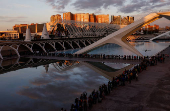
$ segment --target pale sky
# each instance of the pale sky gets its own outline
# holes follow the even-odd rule
[[[62,15],[63,12],[82,13],[88,13],[103,14],[127,16],[134,16],[136,20],[137,19],[138,19],[153,11],[165,10],[169,9],[170,4],[170,0],[0,0],[0,31],[4,31],[8,29],[12,29],[12,27],[16,24],[23,24],[38,23],[42,23],[49,22],[50,20],[51,15],[60,14]],[[155,24],[157,24],[163,27],[167,25],[170,26],[170,21],[165,19],[163,19],[155,22]]]

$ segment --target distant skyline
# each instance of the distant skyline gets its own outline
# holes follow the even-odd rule
[[[87,13],[104,14],[115,15],[115,16],[119,15],[124,16],[134,16],[135,20],[140,18],[153,11],[166,10],[168,9],[170,5],[170,1],[168,0],[0,0],[1,5],[0,10],[0,30],[4,31],[8,29],[12,29],[12,27],[16,24],[25,24],[38,23],[42,23],[49,22],[50,20],[51,15],[61,14],[65,12],[80,13]],[[159,27],[170,26],[170,21],[165,19],[160,19],[150,25],[154,24],[157,24],[161,26]]]

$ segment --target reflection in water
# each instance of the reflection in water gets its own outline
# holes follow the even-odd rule
[[[162,41],[158,42],[159,41],[154,42],[150,41],[151,42],[130,42],[130,44],[136,48],[142,55],[147,56],[151,56],[155,55],[161,51],[166,48],[170,45],[170,41],[164,41],[160,42]],[[100,47],[94,50],[93,50],[87,54],[99,54],[114,55],[132,55],[136,56],[137,55],[133,53],[124,48],[123,48],[120,46],[116,44],[107,44],[105,45]],[[71,49],[73,50],[63,51],[58,52],[60,53],[74,53],[79,50],[81,49]],[[144,50],[152,50],[150,51],[144,52],[146,51]]]
[[[116,69],[109,66],[103,63],[97,62],[82,62],[80,63],[88,67],[101,75],[110,80],[112,80],[112,78],[117,76],[121,74],[122,74],[122,73],[126,68],[128,70],[132,68],[133,67],[135,66],[133,65],[128,64],[128,65],[120,69]]]
[[[19,110],[32,110],[34,109],[43,111],[48,110],[58,110],[62,107],[69,109],[75,98],[80,96],[81,93],[85,91],[89,94],[93,89],[97,89],[101,84],[106,84],[109,80],[107,79],[111,78],[118,69],[114,68],[118,65],[114,65],[114,63],[104,63],[84,62],[73,61],[61,60],[45,60],[31,59],[22,58],[18,60],[10,60],[13,61],[19,61],[17,62],[12,62],[13,64],[10,64],[9,59],[7,63],[7,61],[3,61],[1,66],[4,68],[0,70],[1,74],[0,77],[0,87],[2,91],[0,93],[0,100],[0,110],[10,110],[14,109]],[[6,72],[2,74],[6,65],[10,70],[16,69],[16,71],[10,72]],[[131,64],[124,64],[122,68],[129,66]],[[2,101],[4,97],[6,98],[5,101]],[[26,66],[30,67],[31,68],[26,68]],[[20,65],[14,65],[15,63]],[[4,88],[4,84],[6,84],[5,86]],[[31,67],[30,66],[35,66]]]
[[[130,42],[130,44],[134,46],[142,55],[147,56],[151,56],[155,55],[161,51],[166,48],[170,45],[170,42],[157,42],[159,43],[154,42],[150,41],[152,42]],[[111,54],[116,55],[133,55],[137,56],[135,54],[129,51],[124,48],[123,48],[116,44],[107,44],[103,46],[96,49],[96,50],[89,52],[89,54],[104,54],[113,55]],[[152,50],[150,51],[144,52],[146,51],[144,50]]]
[[[62,60],[35,59],[25,58],[21,58],[19,59],[15,59],[3,61],[0,61],[0,90],[1,88],[0,95],[0,111],[11,110],[15,110],[19,111],[32,110],[45,111],[50,110],[50,111],[54,110],[58,110],[62,107],[69,109],[75,98],[80,96],[81,93],[85,91],[89,94],[93,89],[97,89],[100,85],[105,84],[115,76],[122,73],[123,70],[134,66],[131,64],[101,63],[72,61]],[[146,55],[151,53],[151,55],[160,51],[169,45],[164,43],[131,43],[138,49]],[[120,47],[113,44],[108,44],[90,53],[98,54],[102,53],[109,54],[131,55],[131,53],[124,49]],[[144,52],[145,49],[152,51]]]
[[[65,61],[61,61],[59,62],[53,63],[53,65],[58,71],[62,71],[68,69],[72,67],[74,67],[80,63],[77,61],[71,61],[63,60]]]

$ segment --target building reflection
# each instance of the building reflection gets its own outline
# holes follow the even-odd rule
[[[51,64],[59,71],[66,70],[68,68],[72,68],[70,67],[77,65],[75,64],[79,64],[79,62],[78,61],[74,61],[60,60],[43,59],[42,59],[26,58],[15,58],[11,59],[3,60],[1,58],[0,63],[0,74],[6,73],[8,72],[17,70],[29,67],[35,67],[37,68],[39,66],[44,65],[46,73],[48,73],[49,68],[49,64]]]
[[[84,62],[83,61],[79,62],[80,61],[61,60],[53,60],[43,59],[25,58],[13,58],[15,59],[5,60],[1,60],[0,63],[0,74],[6,73],[8,72],[17,70],[29,67],[36,67],[43,65],[46,73],[48,73],[49,69],[49,64],[50,64],[54,67],[56,72],[61,73],[74,68],[79,66],[80,65],[84,65],[94,71],[105,77],[110,80],[112,80],[112,78],[117,76],[121,74],[126,68],[127,70],[133,67],[135,65],[130,64],[127,66],[121,69],[115,69],[100,62],[92,62],[88,61]]]
[[[61,60],[36,59],[28,58],[15,58],[17,59],[5,60],[1,61],[1,65],[0,74],[4,74],[11,71],[18,70],[24,68],[31,67],[36,68],[36,66],[38,70],[42,70],[39,76],[34,76],[31,78],[25,78],[24,81],[27,80],[29,84],[25,85],[27,86],[23,86],[18,90],[15,91],[19,95],[27,97],[25,100],[29,105],[30,106],[36,104],[40,101],[45,103],[49,105],[45,106],[46,110],[50,110],[49,108],[54,105],[56,107],[52,107],[56,110],[59,110],[62,106],[66,108],[70,108],[70,104],[74,101],[75,97],[78,97],[82,92],[87,91],[89,94],[93,89],[98,88],[99,84],[107,83],[109,78],[110,79],[117,74],[121,73],[124,68],[132,67],[133,66],[129,65],[120,70],[118,69],[112,68],[112,67],[100,62],[81,62],[77,61]],[[38,106],[39,109],[42,110],[41,107]],[[29,72],[25,73],[29,75]],[[37,67],[39,66],[44,66],[42,67]],[[26,105],[25,108],[27,108]],[[35,70],[37,69],[32,69]],[[30,101],[32,102],[27,102]],[[29,107],[32,108],[34,107]]]

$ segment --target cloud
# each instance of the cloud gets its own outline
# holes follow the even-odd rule
[[[39,77],[35,78],[32,82],[31,80],[31,84],[34,84],[34,86],[32,86],[24,88],[24,87],[17,91],[17,94],[24,96],[25,96],[31,99],[31,101],[44,101],[47,103],[55,103],[55,107],[57,108],[61,108],[62,105],[63,107],[68,109],[73,102],[74,104],[74,100],[77,96],[78,98],[85,90],[89,95],[93,89],[98,89],[98,87],[102,84],[106,82],[108,82],[108,80],[102,76],[98,74],[84,65],[78,64],[78,66],[77,67],[73,67],[70,69],[63,72],[65,73],[61,74],[56,72],[55,68],[51,65],[50,66],[49,71],[47,76]]]
[[[22,8],[30,8],[32,6],[23,4],[17,4],[15,3],[12,5],[16,7],[19,8],[17,7]]]
[[[44,78],[37,78],[34,80],[29,82],[32,84],[38,86],[45,85],[51,82],[52,80]]]
[[[163,0],[132,0],[128,5],[127,3],[124,7],[120,7],[118,8],[118,12],[127,13],[139,12],[138,13],[142,12],[140,13],[145,12],[150,12],[155,10],[156,12],[158,7],[160,9],[161,7],[164,8],[168,5],[170,4],[170,2],[166,0],[167,1]]]
[[[164,8],[169,5],[169,1],[167,0],[76,0],[71,2],[71,0],[46,0],[46,2],[52,6],[52,8],[56,10],[56,12],[60,13],[64,13],[67,5],[73,6],[74,9],[79,11],[90,10],[94,10],[95,13],[102,13],[102,10],[111,9],[109,8],[113,7],[117,8],[117,12],[125,13],[142,12],[140,13],[146,12],[152,10],[157,10],[157,8]]]
[[[102,9],[101,8],[99,9],[94,12],[95,14],[99,14],[102,13]]]
[[[67,11],[62,11],[58,10],[55,12],[60,13],[65,13]]]
[[[14,16],[16,17],[8,16],[0,16],[0,19],[12,19],[10,18],[15,19],[21,19],[26,18],[28,17],[22,16]]]
[[[102,7],[104,8],[108,8],[110,6],[122,6],[125,2],[127,0],[77,0],[71,5],[74,5],[75,8],[80,10],[85,9],[98,9]]]
[[[64,12],[63,9],[65,9],[65,7],[72,1],[70,0],[46,0],[46,4],[47,2],[51,7],[52,5],[52,8],[57,10],[59,13]]]
[[[22,20],[28,18],[24,16],[0,16],[0,22],[28,22],[24,20]]]

